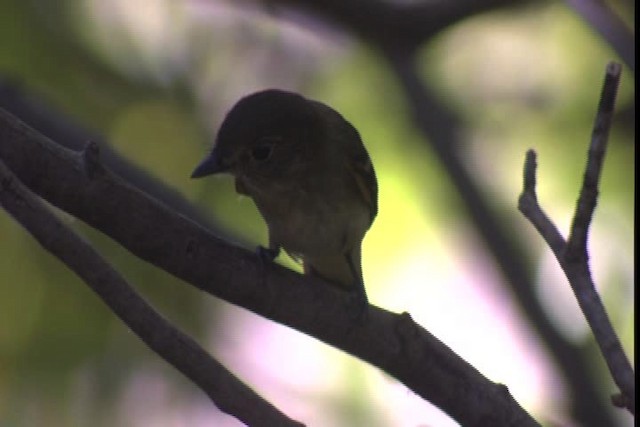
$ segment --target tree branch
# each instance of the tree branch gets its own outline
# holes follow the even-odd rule
[[[254,253],[226,243],[184,217],[170,210],[126,183],[106,169],[90,167],[93,171],[87,175],[81,155],[62,148],[33,130],[9,114],[0,110],[0,157],[27,186],[54,205],[79,218],[113,238],[135,255],[213,295],[307,334],[347,352],[382,369],[465,426],[533,426],[538,425],[514,400],[505,386],[492,383],[428,332],[413,321],[408,314],[398,315],[370,305],[367,322],[355,323],[350,315],[348,299],[345,294],[317,278],[301,275],[276,264],[261,264]]]
[[[88,284],[113,312],[154,351],[202,389],[219,409],[249,425],[299,426],[303,425],[290,419],[244,384],[201,348],[195,341],[175,327],[152,308],[125,280],[116,270],[103,260],[93,247],[75,233],[51,213],[37,197],[30,192],[0,160],[0,205],[12,215],[44,248],[56,256]]]
[[[568,260],[580,259],[586,262],[587,258],[587,243],[588,231],[597,202],[599,182],[614,111],[616,95],[621,74],[621,65],[613,62],[608,64],[594,125],[583,182],[572,224],[566,251],[564,255]]]
[[[598,196],[598,185],[610,129],[621,68],[619,64],[609,63],[596,116],[582,187],[574,216],[569,239],[565,242],[560,233],[538,204],[535,186],[536,163],[534,150],[528,150],[524,171],[524,188],[519,200],[519,209],[532,223],[551,248],[566,275],[603,355],[612,376],[623,396],[615,399],[616,404],[625,406],[631,413],[635,415],[635,378],[633,369],[612,326],[595,286],[589,268],[587,246],[588,232]]]
[[[524,213],[530,220],[537,230],[545,240],[554,253],[560,253],[564,249],[566,242],[557,228],[539,207],[537,199],[536,188],[537,157],[535,151],[530,149],[526,154],[524,170],[524,190],[519,200],[519,210]]]

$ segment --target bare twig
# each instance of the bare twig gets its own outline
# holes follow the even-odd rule
[[[610,322],[605,309],[595,287],[589,270],[587,244],[588,232],[598,196],[598,186],[610,128],[621,67],[618,63],[610,63],[607,67],[606,75],[595,121],[583,183],[572,224],[569,238],[566,242],[557,229],[538,204],[535,189],[535,154],[531,149],[527,154],[524,171],[525,179],[523,192],[519,200],[519,210],[529,219],[552,249],[568,279],[580,306],[592,330],[612,376],[622,395],[614,400],[620,404],[624,404],[631,413],[635,415],[635,379],[633,369]]]
[[[366,322],[354,324],[349,308],[348,296],[313,276],[303,276],[276,264],[262,264],[253,252],[234,246],[215,237],[201,227],[169,209],[124,182],[105,168],[91,180],[86,175],[79,155],[62,148],[31,129],[6,112],[0,110],[0,157],[27,186],[54,205],[79,218],[116,240],[135,255],[203,290],[280,323],[291,327],[345,351],[385,371],[422,397],[440,408],[461,424],[467,426],[534,426],[538,425],[515,401],[505,386],[491,382],[427,331],[412,321],[408,315],[398,315],[370,305]]]
[[[565,258],[569,260],[580,259],[587,260],[587,241],[588,231],[596,205],[598,194],[598,186],[613,116],[617,91],[621,73],[621,65],[613,62],[608,64],[594,125],[582,187],[576,208],[566,249]]]
[[[244,384],[223,366],[204,351],[195,341],[175,327],[153,309],[125,280],[117,271],[101,258],[99,254],[90,245],[54,216],[35,195],[30,192],[0,160],[0,204],[45,248],[68,266],[90,286],[118,317],[154,351],[199,386],[221,410],[250,425],[299,426],[303,425],[290,419]]]
[[[554,253],[560,253],[564,248],[566,243],[563,237],[555,225],[550,220],[540,207],[537,200],[536,187],[537,156],[534,150],[528,150],[526,156],[524,170],[524,190],[519,200],[519,210],[523,212],[527,212],[527,216],[547,243]]]

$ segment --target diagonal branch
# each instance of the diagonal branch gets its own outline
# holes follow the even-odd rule
[[[612,326],[600,297],[595,287],[589,268],[587,246],[588,231],[596,204],[600,176],[613,114],[616,93],[621,71],[621,65],[611,62],[607,67],[607,71],[594,126],[583,183],[572,225],[569,240],[565,242],[555,226],[539,206],[537,199],[535,185],[536,164],[534,150],[529,150],[525,163],[524,173],[525,177],[524,188],[519,200],[519,209],[534,225],[553,251],[567,277],[576,297],[593,333],[611,374],[622,395],[614,399],[616,405],[625,407],[635,415],[635,378],[633,369]]]
[[[56,256],[88,284],[118,317],[154,351],[200,387],[221,410],[250,425],[302,426],[299,422],[290,419],[244,384],[222,365],[203,350],[195,341],[175,327],[151,307],[125,280],[116,270],[112,267],[84,240],[64,224],[46,208],[39,198],[29,191],[0,160],[0,204],[47,250]]]
[[[380,368],[466,426],[534,426],[538,425],[515,401],[505,386],[491,382],[426,330],[414,322],[408,314],[398,315],[370,305],[368,321],[354,324],[349,308],[348,298],[341,292],[317,278],[300,275],[279,265],[261,263],[254,253],[226,243],[184,217],[172,211],[131,186],[100,165],[94,155],[83,156],[65,149],[42,136],[6,112],[0,110],[0,157],[29,188],[54,205],[79,218],[113,238],[135,255],[211,294],[314,337]]]

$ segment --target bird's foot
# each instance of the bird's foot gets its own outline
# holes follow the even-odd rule
[[[279,246],[272,248],[266,248],[262,246],[258,246],[256,249],[256,255],[258,256],[259,272],[259,282],[262,288],[266,290],[267,293],[266,298],[268,310],[269,312],[271,306],[274,302],[275,296],[270,286],[269,288],[266,276],[266,271],[267,265],[271,264],[279,254],[280,250]]]
[[[273,262],[280,252],[280,247],[271,248],[267,248],[259,245],[256,249],[256,253],[258,256],[261,262],[265,264],[269,262]]]

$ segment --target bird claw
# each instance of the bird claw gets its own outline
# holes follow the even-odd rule
[[[273,262],[278,255],[279,255],[280,249],[279,247],[273,248],[267,248],[259,245],[256,249],[256,253],[260,259],[261,262]]]
[[[266,248],[262,246],[258,246],[256,249],[256,255],[258,256],[259,270],[259,281],[261,285],[267,292],[266,296],[267,302],[267,310],[270,311],[270,308],[274,302],[275,297],[273,291],[267,282],[266,277],[266,269],[267,265],[272,263],[278,255],[280,251],[280,247],[270,248]]]
[[[272,263],[278,255],[280,251],[280,247],[278,246],[271,248],[266,248],[262,246],[258,246],[256,249],[256,253],[258,257],[260,269],[260,280],[264,287],[266,284],[266,269],[267,265]]]

